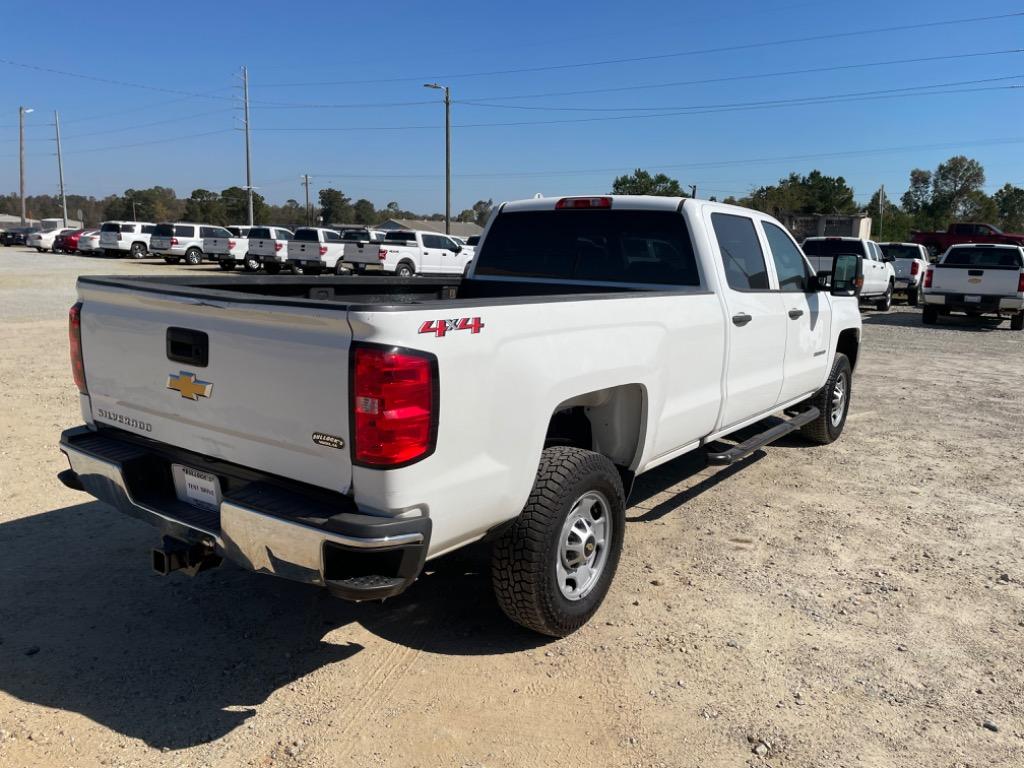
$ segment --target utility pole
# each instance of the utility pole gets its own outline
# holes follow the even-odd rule
[[[24,123],[25,115],[32,112],[34,109],[19,106],[19,162],[20,184],[21,218],[21,224],[23,227],[26,223],[25,175],[25,159],[24,136]]]
[[[246,183],[248,210],[248,223],[251,227],[254,223],[253,188],[252,183],[250,129],[249,106],[248,83],[247,67],[242,67],[243,84],[244,110],[245,142],[246,170]]]
[[[303,175],[305,190],[305,202],[306,224],[309,227],[311,223],[310,216],[309,187],[309,177],[308,173]]]
[[[67,206],[64,183],[60,129],[58,112],[55,109],[54,113],[56,136],[57,155],[58,163],[60,194],[62,207],[63,221],[63,225],[66,229],[68,225]]]
[[[432,89],[443,90],[445,110],[445,233],[450,235],[451,229],[451,153],[450,88],[436,83],[430,83],[423,86]]]
[[[136,208],[136,204],[134,198],[132,198],[131,201],[132,209],[133,221],[137,221]]]
[[[695,185],[691,185],[691,197],[694,199],[698,198],[697,197],[697,186]]]
[[[884,239],[884,225],[885,203],[885,187],[883,183],[880,188],[879,201],[879,216],[880,220],[879,227],[879,238],[880,240]]]

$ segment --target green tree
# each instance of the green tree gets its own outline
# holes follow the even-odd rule
[[[977,217],[979,209],[985,207],[978,194],[982,194],[986,176],[984,169],[978,161],[960,155],[951,158],[938,166],[932,177],[932,205],[935,213],[944,218],[960,219]]]
[[[874,237],[878,242],[902,242],[907,240],[913,219],[911,215],[895,204],[886,195],[884,210],[884,215],[881,215],[879,205],[880,191],[876,191],[871,200],[863,210],[864,215],[872,217]]]
[[[997,209],[999,226],[1005,231],[1024,232],[1024,188],[1007,183],[991,197]]]
[[[615,178],[612,187],[612,194],[628,195],[687,196],[677,180],[660,173],[653,176],[647,171],[642,169],[636,169],[632,175],[625,175]]]
[[[493,199],[479,200],[472,206],[473,218],[469,220],[474,222],[480,226],[485,226],[490,216],[492,210],[494,206]]]
[[[378,219],[377,213],[374,204],[369,200],[364,198],[356,201],[352,207],[354,223],[365,225],[371,225],[376,223]]]
[[[223,225],[228,223],[224,204],[217,193],[200,188],[192,191],[191,195],[185,202],[184,219],[190,221],[204,223]]]
[[[775,185],[763,186],[755,190],[747,197],[738,203],[772,215],[792,214],[855,214],[858,210],[854,198],[854,191],[841,176],[833,177],[824,175],[819,170],[814,170],[804,176],[794,172],[782,179]]]
[[[319,191],[318,197],[324,225],[350,223],[353,218],[353,209],[351,199],[339,190],[332,188],[324,188]]]
[[[227,224],[242,224],[248,222],[248,202],[246,190],[238,186],[232,186],[221,191],[220,195]],[[268,207],[263,196],[253,191],[253,202],[254,224],[267,223]]]

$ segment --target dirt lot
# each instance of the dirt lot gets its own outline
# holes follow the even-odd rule
[[[484,549],[443,559],[406,594],[383,605],[346,605],[316,590],[224,567],[196,578],[155,576],[148,567],[153,530],[61,486],[54,475],[66,466],[56,447],[60,429],[80,422],[67,358],[66,315],[78,273],[183,273],[166,265],[47,255],[0,248],[0,424],[0,766],[573,766],[1024,766],[1024,476],[1020,471],[1024,429],[1024,333],[957,320],[923,329],[917,311],[865,314],[865,338],[846,435],[833,447],[810,448],[792,439],[717,474],[686,457],[641,478],[630,512],[626,551],[608,601],[592,623],[569,639],[551,642],[510,626],[491,601]]]

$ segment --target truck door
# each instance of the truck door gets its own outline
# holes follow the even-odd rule
[[[788,320],[787,325],[783,382],[779,402],[789,401],[806,394],[813,393],[823,385],[831,361],[828,354],[830,341],[831,305],[822,293],[810,290],[812,274],[803,255],[789,235],[776,224],[762,220],[761,224],[773,262],[781,295]]]
[[[723,290],[727,311],[727,328],[729,335],[723,411],[719,426],[726,428],[772,409],[778,404],[783,380],[788,318],[781,293],[772,288],[761,241],[751,217],[721,213],[711,213],[710,221],[725,280]]]
[[[447,242],[447,238],[434,234],[422,234],[422,262],[419,268],[420,271],[426,273],[440,273],[444,272],[444,254]]]

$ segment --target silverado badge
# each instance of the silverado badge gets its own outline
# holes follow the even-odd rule
[[[182,397],[195,401],[200,397],[209,398],[212,394],[213,383],[197,380],[196,374],[190,372],[180,371],[178,375],[170,374],[167,381],[167,388],[173,390],[178,391]]]

